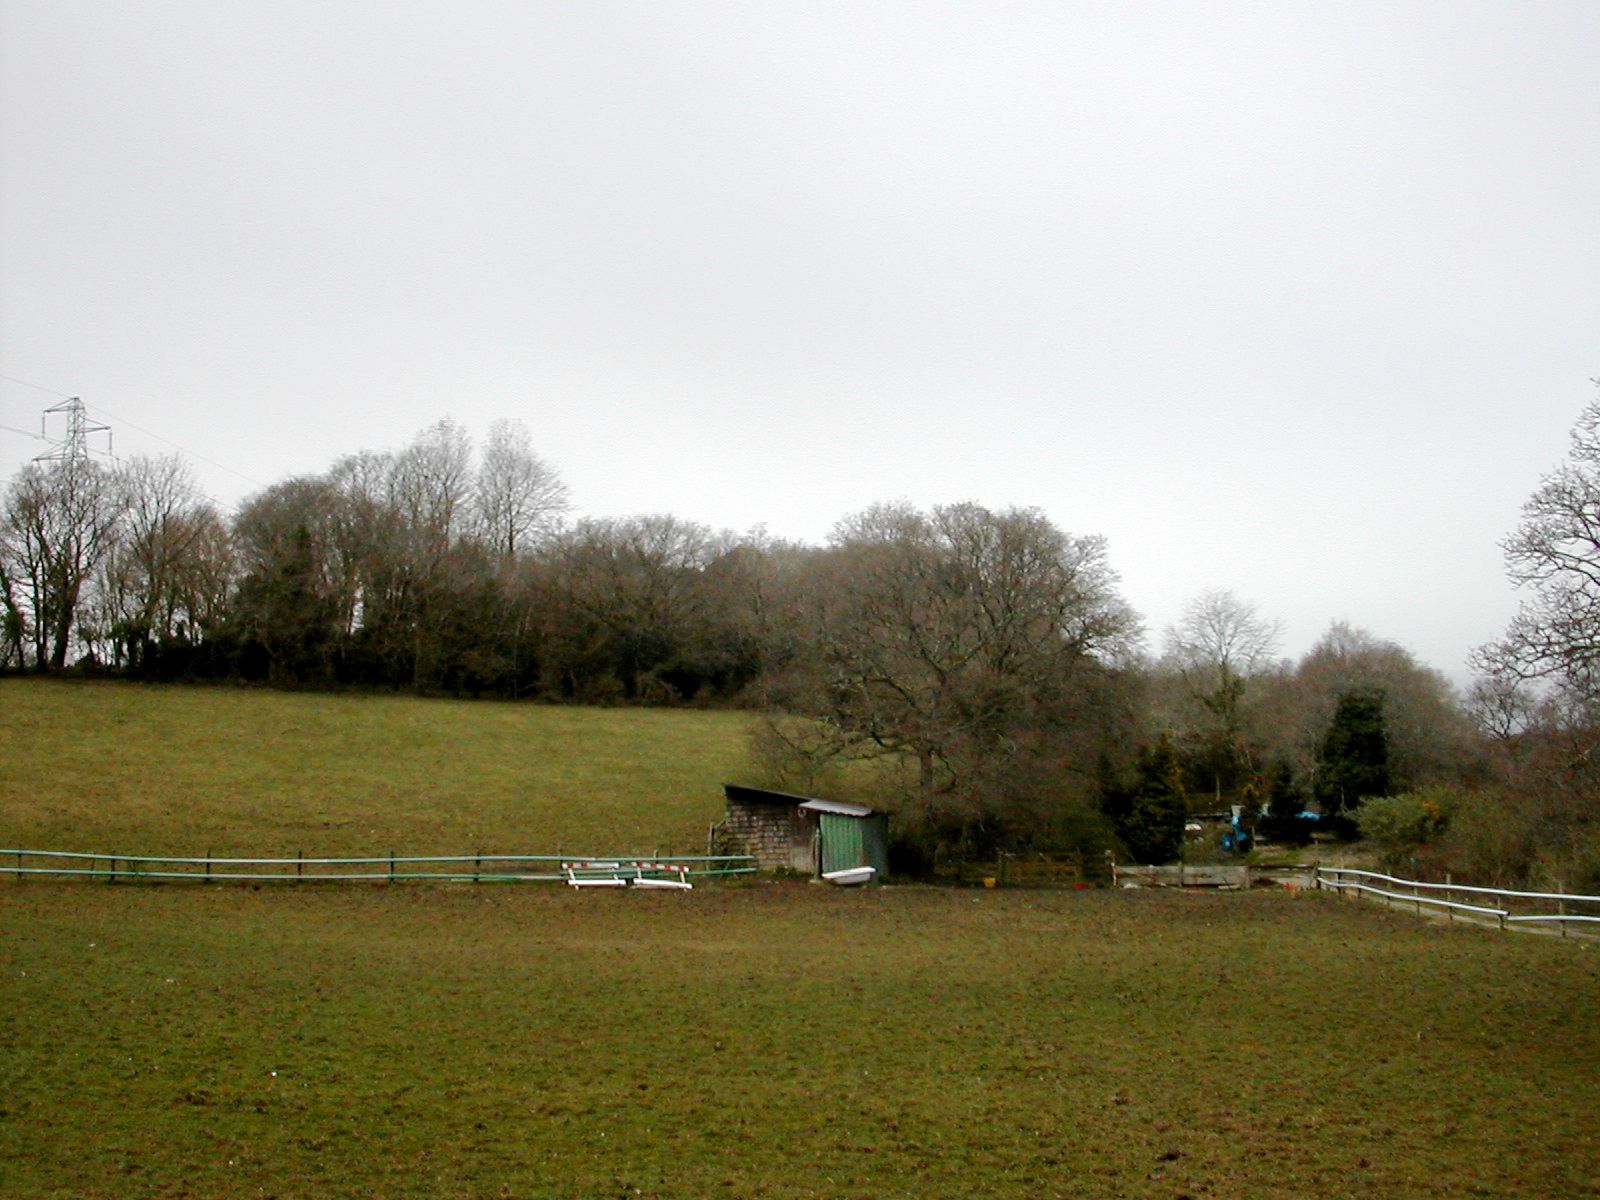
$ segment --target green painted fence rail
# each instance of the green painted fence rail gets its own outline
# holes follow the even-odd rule
[[[691,880],[752,874],[757,870],[753,857],[738,855],[681,856],[675,855],[594,855],[588,854],[522,855],[485,853],[441,856],[390,855],[346,858],[296,856],[272,858],[162,856],[0,848],[0,874],[18,880],[34,878],[102,879],[108,882],[179,881],[214,883],[408,882],[499,883],[572,882],[571,866],[602,864],[632,878],[669,874]]]

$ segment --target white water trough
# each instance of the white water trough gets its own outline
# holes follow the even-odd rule
[[[853,886],[870,882],[876,873],[874,868],[869,865],[828,872],[824,872],[821,877],[831,883],[840,886]]]

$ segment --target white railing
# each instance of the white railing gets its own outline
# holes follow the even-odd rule
[[[1451,920],[1460,912],[1466,919],[1491,918],[1502,930],[1515,925],[1559,924],[1563,938],[1571,927],[1600,924],[1600,897],[1557,892],[1518,891],[1452,883],[1435,883],[1404,879],[1377,872],[1351,868],[1317,867],[1315,874],[1316,887],[1346,895],[1373,895],[1391,904],[1411,905],[1420,915],[1426,908],[1441,911]],[[1556,912],[1525,910],[1555,904]],[[1458,895],[1491,903],[1471,903],[1453,898]],[[1579,910],[1568,912],[1569,905]]]
[[[414,881],[486,883],[495,882],[571,882],[570,864],[602,861],[635,878],[659,875],[686,879],[754,873],[755,861],[746,855],[686,856],[511,855],[489,854],[430,856],[247,858],[132,855],[23,849],[0,849],[0,876],[104,879],[108,882],[175,880],[210,882],[391,882]]]

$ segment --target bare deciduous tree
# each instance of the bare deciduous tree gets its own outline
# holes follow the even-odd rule
[[[0,671],[23,667],[26,663],[25,642],[29,628],[27,616],[19,591],[12,577],[12,568],[6,556],[4,534],[0,530]]]
[[[415,535],[430,548],[442,552],[462,531],[461,524],[472,488],[472,449],[469,434],[447,417],[424,430],[395,458],[392,476],[393,501]]]
[[[1318,753],[1342,697],[1357,694],[1381,694],[1392,779],[1396,789],[1405,790],[1432,783],[1455,781],[1472,772],[1481,760],[1478,738],[1450,682],[1438,672],[1422,664],[1400,645],[1343,622],[1334,622],[1290,674],[1267,680],[1263,701],[1265,732],[1278,756],[1294,764],[1302,779],[1313,779]]]
[[[1568,460],[1545,478],[1524,506],[1519,527],[1503,544],[1509,578],[1525,596],[1502,639],[1478,649],[1473,664],[1486,676],[1473,691],[1474,710],[1481,726],[1498,738],[1498,761],[1508,803],[1481,825],[1478,847],[1499,851],[1516,835],[1524,837],[1529,854],[1520,869],[1584,891],[1600,884],[1600,644],[1600,398],[1588,404],[1571,431]]]
[[[1271,665],[1282,633],[1281,623],[1264,619],[1253,605],[1227,590],[1210,590],[1189,601],[1180,620],[1165,632],[1166,653],[1178,668],[1195,679],[1196,685],[1210,692],[1225,686],[1232,680],[1247,677]]]
[[[195,644],[219,612],[229,583],[231,550],[219,515],[197,486],[189,469],[175,455],[161,458],[135,458],[119,472],[126,513],[121,535],[102,566],[100,591],[105,634],[111,639],[113,661],[138,671],[149,648],[177,641]]]
[[[286,683],[326,682],[332,678],[338,639],[348,632],[356,599],[352,590],[353,570],[346,558],[341,531],[341,494],[326,478],[301,476],[276,484],[246,501],[234,522],[241,578],[234,612],[241,636],[266,654],[270,679]]]
[[[551,533],[569,506],[568,490],[554,469],[532,450],[530,434],[522,423],[502,420],[492,424],[473,492],[476,517],[482,536],[495,553],[506,559],[513,558],[532,539]]]
[[[1573,698],[1600,703],[1600,399],[1587,406],[1572,430],[1568,461],[1546,477],[1524,506],[1521,523],[1503,545],[1509,578],[1526,596],[1503,638],[1477,651],[1476,665],[1487,673],[1515,680],[1548,680]]]
[[[817,672],[811,700],[817,715],[890,753],[908,755],[917,765],[916,799],[926,812],[946,802],[976,804],[1003,779],[1018,779],[1014,758],[1082,716],[1089,678],[1131,650],[1138,623],[1116,591],[1101,539],[1067,536],[1034,509],[993,512],[975,504],[958,504],[923,513],[905,505],[878,506],[839,523],[830,553],[815,560],[812,652]]]
[[[13,480],[0,521],[0,556],[5,562],[13,623],[20,619],[31,635],[33,664],[39,668],[60,669],[65,665],[95,572],[113,545],[125,506],[114,474],[87,457],[74,456],[45,465],[29,465]]]
[[[1254,766],[1248,723],[1247,693],[1253,679],[1272,665],[1281,631],[1281,624],[1261,618],[1255,606],[1224,589],[1204,592],[1187,603],[1180,620],[1166,631],[1165,665],[1181,679],[1187,710],[1177,733],[1192,760],[1203,763],[1211,776],[1211,786],[1219,804],[1225,790],[1232,790]]]
[[[665,515],[651,515],[622,519],[584,519],[564,537],[554,554],[559,600],[556,658],[569,674],[568,687],[584,676],[590,686],[614,686],[630,699],[668,699],[677,689],[669,677],[673,664],[697,656],[705,643],[709,598],[704,571],[724,549],[726,541],[704,526]]]

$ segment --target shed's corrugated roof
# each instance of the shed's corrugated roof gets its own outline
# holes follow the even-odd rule
[[[790,804],[813,811],[826,812],[842,815],[861,817],[872,815],[875,810],[857,805],[771,790],[730,784],[723,787],[729,799],[741,799],[776,804]]]
[[[817,799],[811,799],[799,804],[800,808],[819,812],[856,817],[864,817],[872,815],[874,810],[868,807],[853,804]]]

